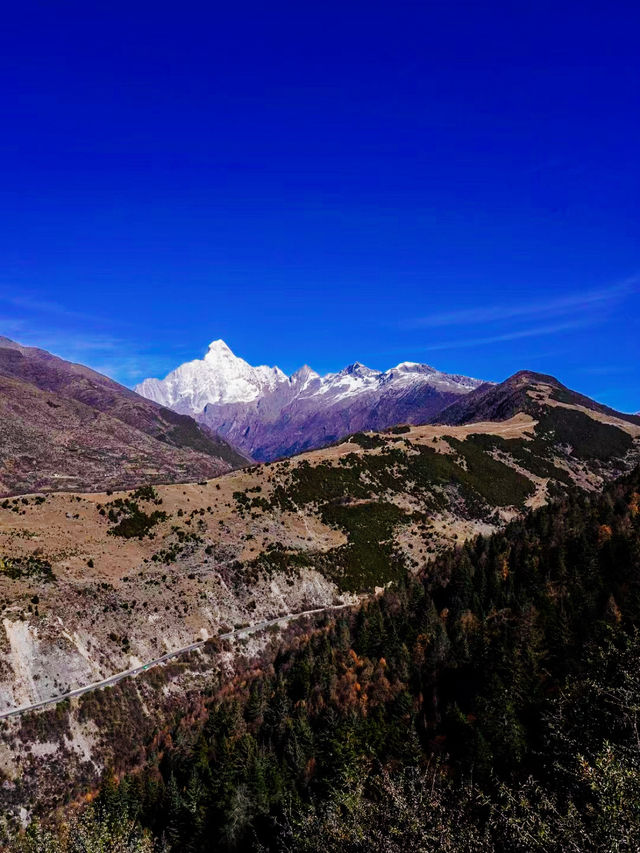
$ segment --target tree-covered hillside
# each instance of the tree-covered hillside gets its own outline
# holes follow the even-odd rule
[[[117,783],[111,776],[84,818],[100,826],[121,824],[123,815],[151,832],[159,848],[174,851],[401,851],[462,850],[546,851],[637,850],[640,837],[640,747],[638,738],[640,637],[640,470],[598,495],[573,493],[509,526],[504,533],[472,541],[438,559],[426,577],[398,582],[354,615],[330,619],[313,634],[300,636],[268,669],[248,671],[212,699],[205,720],[183,722],[158,742],[152,761],[139,772]],[[59,850],[34,826],[30,850]]]

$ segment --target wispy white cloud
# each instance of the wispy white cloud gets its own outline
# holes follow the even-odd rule
[[[584,374],[594,376],[608,376],[622,374],[637,373],[638,368],[637,368],[636,364],[618,365],[604,365],[590,366],[579,368],[577,372]]]
[[[19,294],[0,290],[0,302],[17,308],[26,313],[54,316],[58,318],[67,318],[71,320],[79,320],[93,322],[105,322],[105,317],[95,314],[79,311],[54,301],[40,298],[27,294]]]
[[[173,367],[173,363],[167,366],[167,360],[147,354],[141,354],[137,356],[129,356],[110,361],[92,361],[91,368],[125,385],[134,385],[151,375],[166,374]]]
[[[143,340],[114,336],[97,332],[86,331],[78,332],[64,328],[53,322],[44,323],[0,317],[0,334],[15,340],[22,345],[40,348],[66,360],[82,363],[124,384],[131,385],[151,375],[164,375],[175,366],[176,358],[171,352],[159,353],[156,348]]]
[[[615,305],[639,290],[640,276],[634,276],[624,281],[604,288],[588,290],[548,299],[508,304],[503,303],[486,306],[479,306],[447,312],[441,312],[409,320],[403,325],[407,328],[434,328],[471,325],[486,323],[497,323],[508,320],[526,320],[559,317],[578,312],[589,312],[594,309],[602,309]]]
[[[119,352],[127,343],[118,338],[101,334],[77,333],[54,329],[43,330],[28,323],[23,322],[11,332],[19,338],[18,342],[26,346],[31,346],[48,350],[56,354],[60,352],[75,352],[79,353],[102,352]]]
[[[126,385],[132,385],[151,375],[164,375],[175,366],[175,360],[170,353],[160,354],[145,346],[144,342],[121,339],[102,335],[79,335],[54,331],[40,332],[33,330],[25,330],[19,334],[12,335],[21,344],[46,350],[57,356],[69,361],[81,363]]]
[[[67,360],[86,364],[100,371],[100,364],[109,364],[109,375],[126,382],[135,364],[145,360],[140,354],[141,343],[127,335],[120,337],[109,332],[114,323],[110,318],[108,327],[104,317],[68,307],[54,300],[33,293],[17,292],[0,285],[0,308],[5,316],[0,316],[0,333],[15,340],[24,345],[41,348]],[[129,324],[116,321],[118,326],[126,326]]]
[[[563,332],[585,328],[596,324],[596,319],[583,318],[554,324],[541,325],[513,331],[491,335],[467,338],[463,337],[452,340],[439,342],[417,348],[425,352],[451,349],[470,348],[534,337],[540,337],[548,335],[555,335]]]
[[[24,321],[14,317],[4,316],[0,316],[0,334],[10,338],[13,335],[18,334],[25,326]]]

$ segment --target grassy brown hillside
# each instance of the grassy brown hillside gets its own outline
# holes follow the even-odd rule
[[[525,413],[503,422],[453,426],[402,427],[386,433],[362,433],[332,447],[190,484],[149,487],[127,492],[32,495],[7,499],[0,503],[0,602],[5,629],[3,683],[4,707],[47,698],[63,685],[78,686],[202,637],[216,634],[223,625],[241,624],[374,591],[410,572],[424,571],[439,552],[474,535],[498,530],[509,520],[575,484],[592,491],[637,459],[640,428],[628,423],[617,429],[629,441],[620,458],[594,444],[590,455],[552,442],[541,423]]]
[[[145,399],[105,377],[81,365],[72,364],[39,349],[23,347],[5,338],[0,339],[0,496],[41,490],[91,490],[109,488],[125,488],[148,482],[175,482],[214,476],[244,464],[247,460],[224,441],[189,417],[177,414]]]

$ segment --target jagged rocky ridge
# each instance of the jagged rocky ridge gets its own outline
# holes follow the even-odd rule
[[[321,376],[305,365],[289,377],[277,367],[253,367],[235,355],[223,341],[213,341],[204,359],[184,363],[162,380],[147,379],[136,387],[137,392],[162,405],[194,416],[258,461],[268,461],[325,445],[360,430],[380,430],[399,423],[423,423],[450,404],[480,386],[482,381],[463,376],[443,373],[427,365],[405,362],[383,372],[355,363],[338,372]]]

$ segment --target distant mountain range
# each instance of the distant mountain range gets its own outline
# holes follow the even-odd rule
[[[0,337],[0,495],[47,490],[98,490],[127,487],[150,482],[177,482],[211,477],[247,463],[246,458],[202,424],[150,401],[89,368],[62,360],[43,350],[22,346],[6,338]]]
[[[305,366],[289,377],[276,367],[253,367],[233,354],[221,340],[213,343],[204,359],[182,365],[163,380],[145,380],[134,392],[81,365],[69,363],[44,351],[0,338],[0,495],[42,491],[78,490],[83,491],[129,488],[145,483],[172,483],[206,479],[255,461],[268,461],[329,445],[361,431],[383,431],[401,424],[465,425],[481,421],[498,422],[525,414],[536,420],[539,440],[527,446],[539,458],[548,454],[548,441],[557,448],[566,448],[567,460],[587,458],[622,471],[630,454],[640,416],[619,413],[563,386],[555,378],[523,370],[498,385],[462,376],[442,373],[429,366],[405,362],[383,373],[356,363],[336,373],[321,376]]]
[[[257,461],[268,461],[325,445],[360,430],[381,430],[400,423],[418,424],[430,420],[449,405],[483,385],[481,380],[443,373],[425,364],[404,362],[384,372],[355,363],[338,372],[321,376],[306,365],[289,377],[277,367],[254,367],[235,355],[222,340],[212,342],[205,357],[179,366],[164,379],[146,379],[134,389],[143,396],[178,412],[194,416]]]

